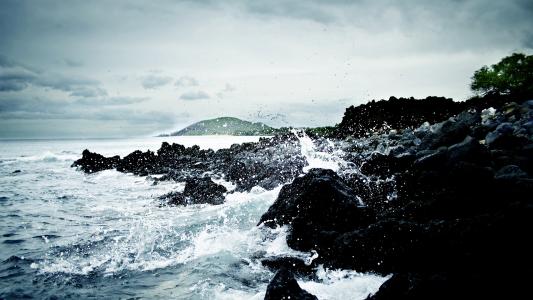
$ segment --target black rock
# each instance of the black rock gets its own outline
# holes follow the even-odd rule
[[[481,120],[480,115],[477,113],[463,112],[455,117],[442,123],[440,127],[437,131],[427,135],[423,138],[419,149],[436,149],[442,146],[448,146],[462,141],[467,135],[471,134],[472,128],[471,130],[472,125]]]
[[[164,195],[158,198],[161,200],[167,205],[175,206],[180,205],[186,205],[190,204],[188,198],[183,195],[183,193],[177,192],[171,192],[169,193]]]
[[[524,297],[520,289],[509,289],[504,287],[512,286],[527,285],[527,281],[521,278],[510,278],[506,276],[484,276],[478,273],[459,273],[437,272],[432,272],[428,273],[403,273],[395,274],[383,284],[375,294],[368,297],[367,300],[420,300],[433,299],[437,300],[458,299],[519,299]]]
[[[306,300],[318,300],[318,298],[304,290],[299,286],[293,274],[287,269],[283,268],[284,269],[279,270],[269,284],[267,288],[264,300],[287,300],[291,299]]]
[[[496,173],[496,179],[503,180],[515,180],[521,178],[527,178],[528,174],[520,169],[521,168],[515,165],[508,165],[503,167]]]
[[[381,133],[386,132],[391,129],[401,129],[409,127],[417,127],[426,121],[431,123],[440,122],[458,113],[463,109],[463,105],[453,101],[452,99],[441,97],[428,97],[424,99],[404,98],[399,98],[391,97],[387,100],[373,101],[356,107],[352,106],[346,109],[344,116],[338,127],[337,134],[343,137],[350,135],[358,137],[364,136],[372,132],[377,132]]]
[[[225,194],[228,190],[223,186],[215,183],[208,177],[204,177],[200,178],[190,178],[186,180],[186,184],[183,193],[177,192],[171,192],[158,198],[161,200],[167,205],[174,205],[207,204],[218,205],[223,203],[225,198]]]
[[[215,205],[222,204],[224,201],[227,190],[224,186],[214,183],[209,177],[202,178],[191,178],[186,181],[185,189],[183,193],[185,197],[192,199],[190,202],[195,204],[206,203]]]
[[[72,166],[77,167],[87,173],[91,173],[114,168],[117,166],[120,161],[120,157],[118,156],[109,157],[105,157],[97,153],[93,153],[86,149],[82,153],[82,158],[74,162]]]
[[[117,171],[124,172],[128,172],[136,174],[141,176],[145,176],[152,173],[157,165],[157,157],[154,152],[150,151],[143,152],[138,150],[129,154],[119,161],[116,167]]]
[[[21,173],[21,170],[17,170],[19,169],[15,170],[12,172],[12,174]]]
[[[270,227],[285,225],[292,225],[287,241],[293,248],[304,250],[316,249],[320,246],[315,238],[324,231],[345,232],[368,224],[374,220],[374,213],[363,204],[352,189],[333,170],[317,169],[311,169],[306,175],[297,178],[290,184],[284,186],[281,190],[277,199],[265,214],[261,217],[260,222]]]
[[[312,265],[308,265],[302,260],[298,258],[294,257],[270,257],[261,259],[262,265],[271,269],[275,270],[279,270],[284,268],[289,270],[295,274],[299,276],[309,276],[313,275],[315,271],[315,267]]]
[[[413,162],[414,157],[407,155],[398,156],[390,155],[385,155],[377,152],[371,154],[371,156],[367,158],[361,166],[360,171],[367,175],[371,175],[378,176],[384,178],[388,177],[393,174],[405,169]]]

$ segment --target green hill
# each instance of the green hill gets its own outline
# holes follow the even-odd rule
[[[232,117],[221,117],[219,118],[205,120],[195,123],[181,130],[170,134],[170,136],[186,136],[209,135],[272,135],[278,130],[259,122],[255,123]]]

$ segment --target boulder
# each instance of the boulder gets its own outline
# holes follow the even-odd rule
[[[189,203],[189,199],[182,194],[184,193],[176,192],[171,192],[169,193],[164,195],[158,198],[162,200],[165,205],[175,206],[182,205],[188,205]]]
[[[291,299],[306,300],[318,300],[318,298],[304,290],[299,286],[294,276],[289,270],[283,268],[277,272],[274,277],[269,284],[267,288],[264,300],[287,300]]]
[[[120,160],[116,167],[117,171],[124,172],[133,173],[137,175],[144,176],[149,175],[147,174],[155,173],[154,170],[157,165],[157,157],[154,152],[150,151],[143,152],[139,150],[137,150],[125,156],[122,160]]]
[[[179,205],[202,204],[207,204],[218,205],[223,203],[225,198],[225,194],[228,190],[223,186],[215,183],[208,177],[201,178],[190,178],[186,180],[186,184],[183,193],[177,192],[173,192],[163,195],[159,199],[163,201],[168,205],[173,205],[171,206]]]
[[[224,186],[215,183],[208,177],[201,178],[191,178],[186,181],[184,192],[183,191],[184,196],[190,199],[190,203],[198,204],[202,203],[206,203],[215,205],[222,204],[224,201],[227,190]]]
[[[303,260],[295,257],[289,257],[283,256],[281,257],[269,257],[261,259],[261,264],[266,267],[273,270],[279,270],[284,268],[289,270],[295,274],[299,276],[310,276],[314,274],[315,270],[314,266],[306,264]]]
[[[87,173],[92,173],[114,168],[118,165],[120,161],[120,156],[106,157],[97,153],[90,152],[89,150],[85,149],[82,153],[82,158],[75,161],[72,165],[72,167],[77,167],[83,171]]]
[[[323,232],[346,232],[368,224],[375,219],[373,211],[367,207],[350,187],[333,170],[319,169],[311,169],[308,173],[301,177],[296,178],[292,183],[284,186],[281,190],[277,199],[259,221],[267,226],[272,227],[286,225],[292,225],[287,241],[292,248],[303,250],[308,250],[320,247],[315,239]]]

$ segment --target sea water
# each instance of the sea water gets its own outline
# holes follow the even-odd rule
[[[299,257],[310,262],[314,254],[294,251],[286,245],[287,227],[272,229],[256,226],[260,217],[275,200],[281,187],[268,191],[257,187],[248,192],[229,193],[224,204],[216,206],[208,205],[169,207],[161,206],[157,197],[171,191],[184,189],[184,183],[168,181],[153,185],[150,179],[109,170],[87,175],[69,166],[87,149],[106,155],[125,155],[137,149],[157,151],[163,141],[180,143],[186,146],[198,145],[202,148],[215,150],[228,147],[234,143],[257,141],[260,137],[202,136],[198,137],[169,137],[134,139],[84,140],[32,140],[0,141],[0,298],[11,299],[26,298],[47,299],[82,298],[139,299],[262,299],[269,281],[274,274],[259,263],[261,258],[281,255]],[[317,281],[298,280],[301,286],[322,299],[364,299],[368,294],[376,291],[386,278],[380,276],[344,270],[329,270],[319,267]],[[304,154],[312,165],[335,168],[334,159],[321,160],[323,153],[313,154],[312,140],[300,136]],[[232,190],[232,184],[223,180],[218,182]]]

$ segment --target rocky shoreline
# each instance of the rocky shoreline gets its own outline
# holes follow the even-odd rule
[[[529,240],[533,232],[533,101],[519,101],[502,97],[477,98],[464,102],[454,102],[447,98],[430,97],[422,100],[397,98],[348,108],[342,122],[325,137],[313,136],[314,148],[326,153],[336,150],[343,162],[338,170],[312,169],[304,171],[307,161],[298,137],[292,133],[262,139],[257,143],[247,143],[216,151],[165,143],[156,153],[136,151],[124,157],[105,157],[87,150],[73,165],[88,173],[115,168],[119,171],[145,176],[161,175],[153,181],[170,180],[187,182],[183,193],[174,192],[161,198],[162,204],[183,205],[202,203],[221,204],[228,190],[210,179],[222,178],[236,185],[236,191],[248,191],[257,185],[268,190],[284,184],[276,201],[261,218],[258,225],[267,227],[288,226],[287,244],[293,249],[318,254],[310,264],[291,257],[263,258],[263,264],[277,272],[267,290],[265,299],[317,299],[299,287],[294,277],[311,276],[317,267],[352,269],[361,272],[371,272],[391,276],[370,299],[428,299],[507,298],[530,294],[527,284],[531,278],[533,248]]]

